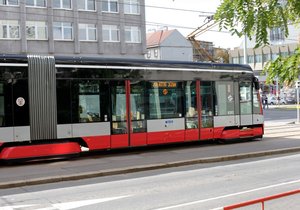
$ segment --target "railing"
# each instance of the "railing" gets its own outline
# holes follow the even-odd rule
[[[283,193],[270,196],[262,198],[249,201],[241,203],[228,206],[227,206],[222,209],[226,210],[230,210],[244,207],[261,203],[261,209],[264,210],[265,210],[265,202],[268,201],[278,199],[284,197],[289,196],[300,193],[300,189],[296,190]]]

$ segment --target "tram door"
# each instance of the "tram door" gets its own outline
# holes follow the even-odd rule
[[[200,99],[201,111],[200,116],[201,120],[200,125],[201,123],[200,130],[200,138],[201,140],[208,139],[212,139],[214,135],[213,136],[214,132],[213,127],[214,127],[213,122],[213,112],[214,114],[213,105],[213,82],[211,82],[201,81],[200,86]]]
[[[18,80],[17,79],[13,85],[13,110],[14,138],[16,141],[21,140],[29,140],[30,138],[29,116],[29,108],[28,87],[28,80],[22,79]]]
[[[243,81],[239,83],[240,108],[240,125],[242,126],[247,125],[251,125],[253,124],[252,109],[252,82],[250,81]]]
[[[128,88],[128,81],[111,81],[110,83],[111,101],[111,148],[114,148],[125,147],[129,146],[129,131],[128,110],[129,112],[128,106],[129,102],[128,93],[129,89]]]
[[[130,117],[130,124],[129,122],[130,130],[130,146],[139,146],[146,145],[147,143],[146,122],[145,113],[146,115],[145,108],[145,103],[146,105],[145,97],[146,87],[146,83],[142,81],[131,81],[128,85],[129,90],[127,91],[130,93],[130,97],[128,97],[130,106],[130,111],[129,109]]]

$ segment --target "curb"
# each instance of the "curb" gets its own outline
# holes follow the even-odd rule
[[[127,167],[116,169],[96,171],[86,172],[76,174],[46,177],[31,179],[27,179],[14,181],[2,183],[0,181],[0,189],[5,189],[33,185],[53,183],[58,182],[84,179],[123,174],[126,173],[130,173],[146,171],[150,170],[163,169],[167,168],[184,166],[198,164],[220,162],[236,160],[259,157],[289,153],[300,152],[300,147],[291,148],[274,150],[265,151],[249,153],[232,155],[216,157],[204,158],[196,159],[181,161],[170,162],[166,163],[152,164],[141,166]]]

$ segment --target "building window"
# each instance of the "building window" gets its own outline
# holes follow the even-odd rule
[[[97,37],[96,39],[96,28],[95,24],[79,24],[79,40],[82,41],[96,41]]]
[[[279,56],[279,54],[277,53],[272,53],[271,56],[272,61],[276,60]]]
[[[233,57],[232,60],[233,64],[239,64],[239,57]]]
[[[148,50],[147,53],[147,58],[151,58],[151,50]]]
[[[125,0],[124,3],[124,13],[127,14],[140,14],[140,5],[139,0]]]
[[[119,42],[120,40],[120,31],[118,27],[119,26],[111,25],[103,25],[103,41],[108,42]]]
[[[27,39],[34,40],[46,40],[47,38],[47,26],[45,22],[39,22],[31,21],[27,21],[26,24],[26,35]]]
[[[57,9],[69,9],[73,8],[71,6],[71,0],[53,0],[53,7]]]
[[[73,38],[73,30],[72,23],[66,22],[55,22],[53,23],[53,27],[54,39],[57,40],[72,40]]]
[[[239,59],[239,64],[244,64],[244,56],[240,56]]]
[[[267,62],[271,60],[270,54],[263,54],[263,62]]]
[[[158,55],[158,49],[155,49],[154,52],[154,57],[156,57],[157,59]]]
[[[0,38],[3,39],[19,39],[20,37],[20,27],[18,21],[14,20],[0,20]]]
[[[139,27],[127,26],[125,28],[125,41],[128,43],[141,43],[141,33]]]
[[[18,6],[19,5],[19,1],[17,0],[0,0],[0,5],[14,6]]]
[[[287,52],[281,52],[281,56],[284,57],[288,57],[289,56],[289,52],[285,51]]]
[[[96,0],[80,0],[76,1],[78,2],[78,9],[81,10],[95,11],[96,10],[95,1]]]
[[[249,55],[248,58],[248,63],[254,63],[254,55]]]
[[[270,31],[270,41],[283,41],[285,39],[284,34],[284,29],[279,27],[280,28],[272,28]]]
[[[262,55],[260,54],[256,54],[255,57],[255,63],[262,63]]]
[[[26,6],[39,7],[46,7],[46,0],[26,0]]]
[[[110,12],[117,13],[119,11],[118,4],[118,0],[103,0],[102,3],[102,11],[106,12]]]

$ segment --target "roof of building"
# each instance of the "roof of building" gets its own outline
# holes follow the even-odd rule
[[[161,30],[150,33],[147,34],[147,46],[150,47],[157,46],[159,45],[168,37],[175,31],[175,29],[173,30]]]

